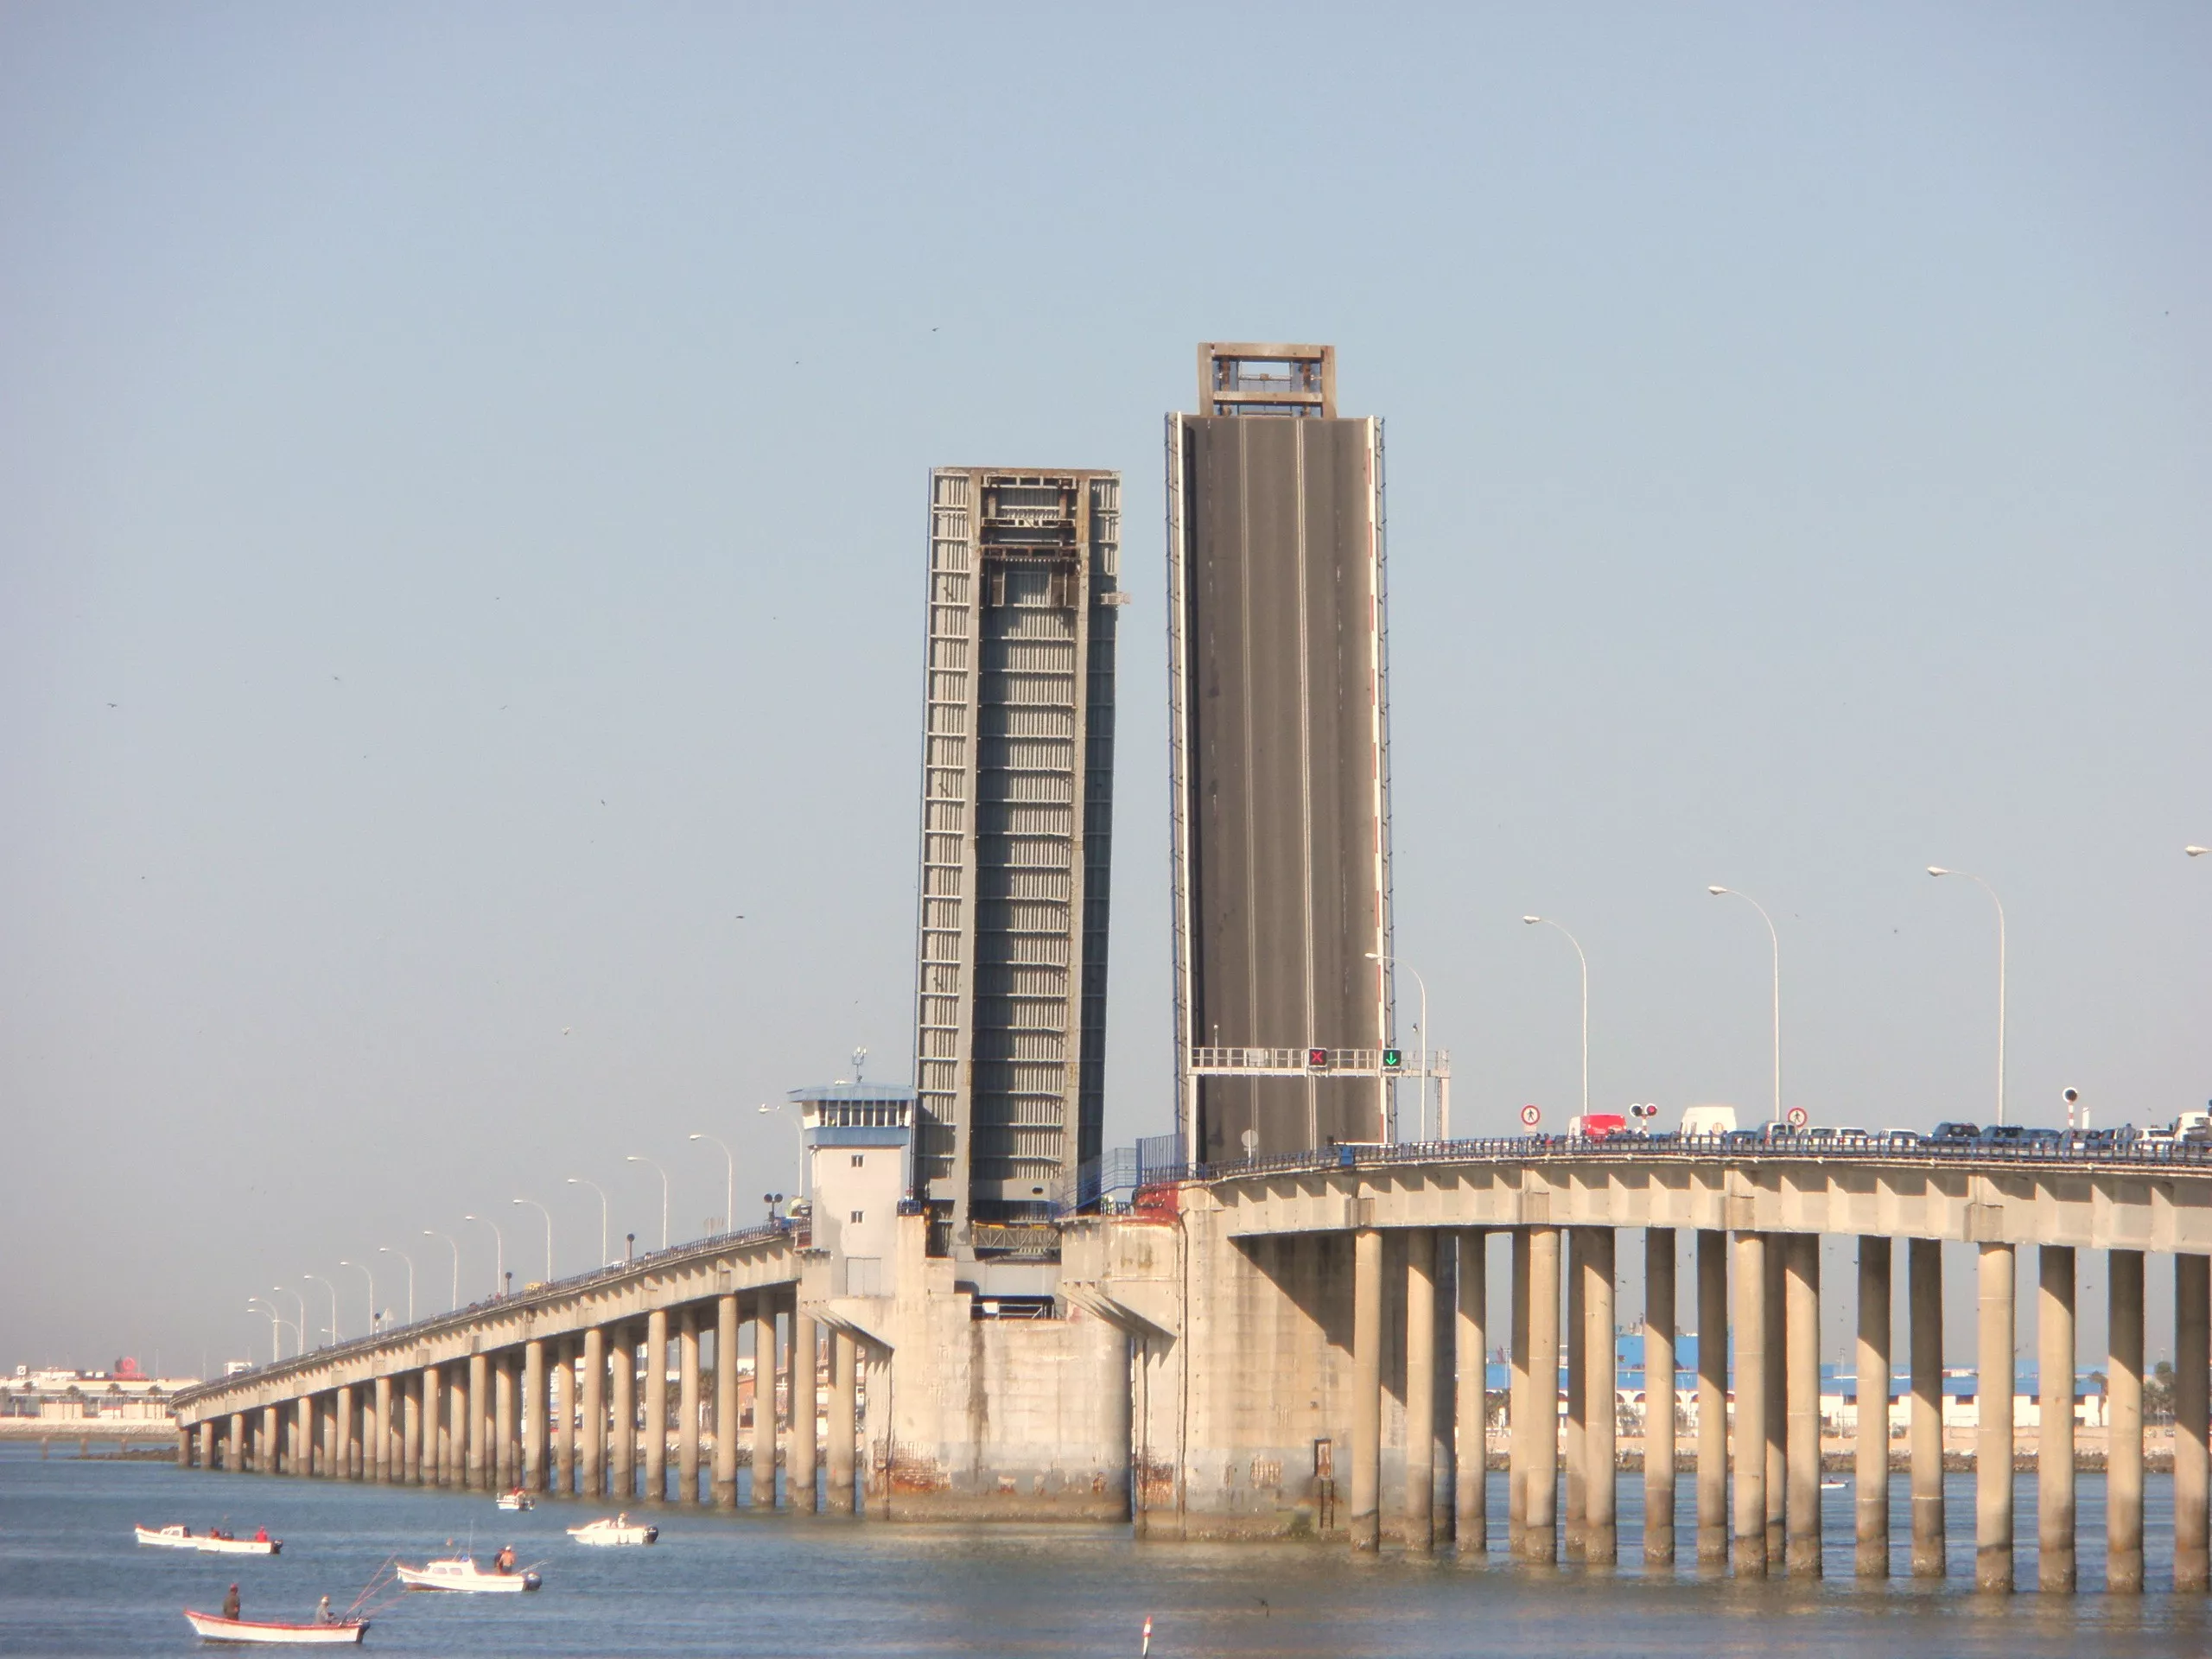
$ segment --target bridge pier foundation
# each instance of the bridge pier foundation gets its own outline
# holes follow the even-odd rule
[[[1676,1449],[1675,1313],[1677,1265],[1675,1229],[1655,1226],[1645,1230],[1645,1301],[1643,1372],[1645,1384],[1643,1561],[1649,1566],[1671,1566],[1675,1560]]]
[[[1758,1232],[1738,1232],[1735,1241],[1735,1317],[1733,1324],[1735,1395],[1733,1521],[1736,1573],[1738,1577],[1764,1578],[1768,1569],[1767,1494],[1767,1427],[1766,1237]]]
[[[1787,1442],[1786,1566],[1792,1577],[1819,1578],[1823,1573],[1821,1503],[1821,1465],[1820,1402],[1820,1235],[1797,1233],[1788,1237],[1783,1262],[1785,1279],[1785,1332],[1783,1344],[1787,1376]]]
[[[1854,1443],[1855,1572],[1860,1578],[1884,1579],[1890,1577],[1890,1397],[1892,1340],[1891,1241],[1885,1236],[1862,1236],[1859,1241],[1858,1268],[1857,1413]]]
[[[1979,1246],[1976,1503],[1976,1585],[1981,1590],[2011,1592],[2015,1578],[2013,1479],[2017,1279],[2014,1246],[1986,1241]]]
[[[1912,1522],[1912,1576],[1942,1578],[1947,1572],[1947,1532],[1942,1476],[1942,1299],[1941,1240],[1914,1237],[1909,1244],[1908,1274],[1910,1369],[1912,1394],[1910,1424],[1910,1509]]]
[[[1420,1555],[1433,1553],[1435,1548],[1433,1451],[1436,1435],[1436,1231],[1432,1229],[1413,1229],[1407,1233],[1404,1342],[1405,1379],[1404,1525],[1408,1551]]]
[[[1554,1564],[1558,1558],[1557,1516],[1559,1446],[1556,1403],[1560,1357],[1560,1230],[1548,1225],[1529,1228],[1528,1285],[1529,1434],[1522,1560]]]
[[[2037,1319],[2038,1364],[2037,1493],[2037,1590],[2046,1593],[2073,1593],[2076,1587],[2075,1376],[2075,1260],[2073,1248],[2044,1246],[2039,1251],[2039,1287]]]
[[[1454,1469],[1454,1540],[1459,1554],[1487,1554],[1487,1233],[1479,1228],[1458,1232],[1455,1287],[1453,1445]]]
[[[2183,1253],[2173,1258],[2176,1302],[2174,1384],[2175,1440],[2174,1466],[2174,1587],[2178,1592],[2200,1592],[2208,1588],[2208,1374],[2212,1372],[2212,1256]]]
[[[2144,1482],[2143,1403],[2145,1295],[2145,1258],[2142,1251],[2114,1249],[2107,1253],[2108,1310],[2107,1533],[2108,1592],[2140,1593],[2144,1588]]]
[[[1698,1306],[1697,1560],[1703,1567],[1726,1568],[1729,1559],[1728,1424],[1729,1353],[1728,1237],[1723,1230],[1700,1230],[1697,1236]]]
[[[1583,1255],[1584,1355],[1585,1368],[1583,1446],[1585,1519],[1584,1556],[1590,1563],[1613,1566],[1618,1562],[1617,1509],[1618,1351],[1615,1333],[1616,1230],[1610,1227],[1586,1229]]]
[[[736,1504],[736,1452],[740,1430],[736,1360],[739,1338],[738,1298],[728,1293],[716,1298],[716,1332],[715,1344],[715,1437],[712,1467],[712,1496],[715,1507],[729,1510]]]
[[[647,1316],[644,1383],[644,1469],[645,1497],[653,1503],[664,1503],[667,1497],[667,1445],[669,1428],[667,1377],[669,1351],[669,1317],[666,1309],[653,1309]]]
[[[677,1448],[677,1503],[695,1506],[700,1502],[699,1471],[701,1395],[700,1348],[697,1307],[687,1306],[677,1312],[678,1361],[678,1419]]]

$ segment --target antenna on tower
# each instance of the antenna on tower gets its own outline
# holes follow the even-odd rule
[[[852,1057],[854,1067],[854,1080],[856,1085],[862,1081],[865,1062],[869,1051],[864,1046],[859,1046],[853,1051]]]

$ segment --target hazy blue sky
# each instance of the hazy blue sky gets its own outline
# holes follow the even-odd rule
[[[469,1295],[492,1286],[491,1214],[525,1277],[544,1268],[531,1196],[553,1206],[563,1272],[596,1254],[595,1178],[625,1230],[658,1242],[658,1184],[627,1153],[668,1165],[679,1232],[723,1209],[722,1166],[688,1131],[732,1141],[742,1196],[793,1185],[794,1130],[754,1107],[836,1075],[908,1077],[926,467],[936,462],[1116,466],[1128,475],[1109,1139],[1170,1123],[1160,415],[1192,404],[1192,343],[1206,337],[1333,340],[1344,410],[1387,416],[1399,943],[1456,1058],[1455,1128],[1500,1129],[1524,1101],[1563,1119],[1579,1090],[1573,955],[1522,913],[1557,915],[1591,954],[1594,1104],[1766,1099],[1768,942],[1720,881],[1759,896],[1783,930],[1787,1091],[1823,1120],[1916,1125],[1992,1109],[1996,982],[1993,915],[1980,891],[1922,874],[1935,861],[1986,874],[2010,906],[2012,1109],[2048,1122],[2072,1084],[2106,1120],[2164,1118],[2212,1095],[2212,863],[2180,852],[2212,836],[2212,15],[2198,5],[1004,9],[0,5],[0,1361],[200,1363],[267,1349],[246,1295],[325,1274],[358,1333],[377,1245],[414,1249],[419,1308],[444,1305],[453,1233]]]

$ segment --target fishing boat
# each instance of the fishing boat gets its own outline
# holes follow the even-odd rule
[[[540,1574],[531,1568],[509,1572],[485,1571],[467,1554],[429,1561],[419,1569],[397,1564],[395,1570],[398,1581],[408,1589],[470,1592],[514,1593],[539,1589],[542,1582]]]
[[[156,1529],[134,1527],[137,1543],[148,1546],[194,1550],[203,1553],[275,1555],[282,1549],[281,1541],[262,1536],[241,1540],[213,1533],[197,1535],[180,1524]]]
[[[637,1546],[652,1544],[658,1538],[658,1528],[651,1525],[629,1522],[625,1513],[613,1518],[601,1518],[581,1527],[567,1529],[569,1535],[579,1543],[599,1546]]]
[[[534,1509],[534,1501],[524,1489],[518,1487],[499,1495],[496,1500],[496,1507],[504,1511],[526,1511]]]
[[[340,1618],[327,1624],[234,1619],[185,1608],[183,1616],[203,1641],[224,1643],[325,1644],[359,1644],[369,1630],[368,1618]]]
[[[202,1540],[182,1525],[172,1525],[158,1529],[149,1529],[138,1525],[134,1529],[137,1543],[143,1546],[198,1550]]]

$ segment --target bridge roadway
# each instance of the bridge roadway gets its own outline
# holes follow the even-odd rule
[[[1856,1236],[1857,1376],[1867,1399],[1889,1398],[1894,1240],[1905,1239],[1912,1572],[1944,1572],[1941,1407],[1943,1249],[1975,1251],[1980,1370],[2005,1385],[1982,1391],[1974,1533],[1980,1583],[2012,1586],[2012,1371],[2018,1249],[2037,1249],[2034,1330],[2043,1377],[2074,1377],[2078,1252],[2107,1253],[2109,1436],[2104,1548],[2110,1589],[2142,1588],[2145,1258],[2175,1256],[2175,1587],[2208,1588],[2208,1384],[2212,1384],[2212,1153],[2172,1145],[2084,1154],[1949,1146],[1741,1148],[1660,1140],[1580,1144],[1519,1140],[1363,1148],[1205,1169],[1141,1194],[1134,1213],[1064,1221],[1054,1319],[1000,1319],[957,1262],[926,1256],[924,1218],[905,1217],[878,1296],[837,1296],[844,1264],[779,1230],[712,1241],[202,1387],[180,1398],[181,1462],[616,1496],[668,1493],[668,1343],[678,1343],[677,1493],[697,1499],[700,1342],[715,1344],[714,1501],[735,1503],[737,1326],[741,1308],[772,1365],[779,1327],[801,1360],[751,1427],[752,1467],[774,1468],[779,1422],[810,1424],[827,1396],[828,1489],[817,1494],[815,1433],[785,1433],[787,1507],[854,1508],[909,1518],[1130,1518],[1147,1537],[1339,1537],[1358,1548],[1487,1550],[1485,1354],[1496,1338],[1510,1348],[1504,1545],[1524,1560],[1616,1559],[1615,1238],[1623,1226],[1646,1229],[1646,1560],[1675,1559],[1677,1230],[1689,1229],[1699,1358],[1694,1438],[1697,1559],[1744,1575],[1820,1572],[1820,1236]],[[2046,1592],[2075,1586],[2074,1417],[2070,1403],[2039,1427],[2036,1582]],[[1887,1414],[1870,1410],[1857,1446],[1856,1570],[1891,1571]],[[1510,1306],[1492,1326],[1486,1265],[1493,1237],[1510,1254]],[[617,1427],[644,1418],[643,1458]]]

